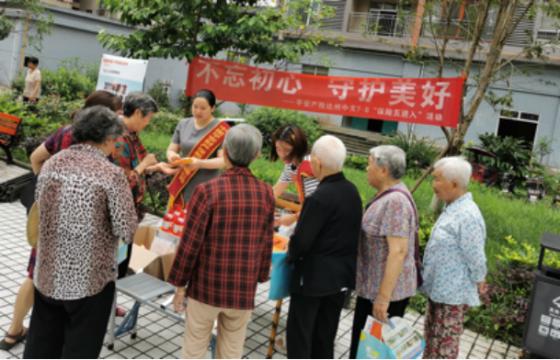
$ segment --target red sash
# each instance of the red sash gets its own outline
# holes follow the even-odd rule
[[[206,134],[191,150],[188,155],[188,157],[194,157],[200,159],[208,159],[222,144],[230,125],[223,121],[220,121],[217,125]],[[198,171],[198,169],[194,170],[183,168],[183,170],[176,174],[168,186],[169,195],[168,210],[170,210],[177,206],[184,207],[183,199],[180,195],[185,187]]]
[[[297,192],[299,201],[302,206],[305,198],[305,194],[304,179],[307,177],[313,177],[313,171],[309,160],[303,160],[301,164],[298,167],[295,177],[293,181],[296,187]]]

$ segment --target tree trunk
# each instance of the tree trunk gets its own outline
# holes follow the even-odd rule
[[[484,66],[480,74],[477,87],[474,95],[468,106],[467,112],[461,117],[457,129],[453,131],[446,147],[437,158],[438,160],[442,157],[456,155],[460,154],[466,134],[475,116],[477,111],[485,96],[495,74],[495,70],[499,65],[503,48],[508,37],[511,34],[518,19],[514,17],[516,7],[518,6],[520,0],[500,0],[498,14],[492,40],[489,49]],[[433,167],[429,167],[422,175],[413,188],[412,192],[416,191],[422,183],[432,171]],[[533,2],[529,2],[530,7]]]

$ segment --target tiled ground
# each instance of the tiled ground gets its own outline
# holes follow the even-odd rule
[[[25,240],[25,209],[18,203],[2,203],[0,207],[0,333],[5,332],[9,325],[16,294],[24,277],[30,248]],[[138,337],[133,341],[129,335],[116,340],[114,351],[109,351],[105,346],[101,354],[102,358],[177,358],[181,356],[180,348],[182,343],[183,325],[164,316],[159,312],[142,307],[138,321]],[[259,285],[256,301],[256,307],[249,325],[245,345],[244,356],[248,358],[264,358],[267,352],[271,321],[275,303],[267,299],[268,284]],[[460,358],[518,358],[521,350],[506,344],[486,338],[467,330],[462,338]],[[350,338],[352,311],[343,310],[336,342],[335,353],[337,358],[347,358]],[[21,358],[23,350],[23,343],[8,352],[0,351],[0,358]],[[406,317],[417,329],[422,329],[423,317],[410,312]],[[280,339],[285,332],[288,303],[284,303],[279,330]],[[118,303],[129,309],[132,305],[132,300],[120,295]],[[279,346],[280,351],[275,354],[273,358],[286,358],[285,351]],[[150,217],[147,221],[158,221]]]

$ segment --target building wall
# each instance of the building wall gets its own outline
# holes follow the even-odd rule
[[[44,38],[42,50],[38,51],[29,46],[24,55],[35,55],[40,59],[42,68],[56,69],[64,59],[75,57],[82,63],[99,64],[103,53],[113,53],[101,47],[96,37],[99,30],[104,29],[111,33],[128,33],[130,29],[113,20],[85,13],[62,9],[52,9],[54,24],[51,33]],[[553,153],[544,160],[547,165],[560,168],[560,87],[560,68],[552,67],[536,68],[528,75],[512,75],[508,83],[494,84],[493,91],[504,94],[509,87],[513,88],[514,110],[540,114],[539,122],[535,143],[544,137],[553,139]],[[435,73],[435,67],[422,67],[408,62],[399,54],[323,46],[314,55],[303,58],[301,63],[328,66],[330,75],[365,77],[429,77]],[[145,83],[145,89],[149,89],[156,80],[165,81],[171,84],[170,95],[175,103],[186,82],[187,66],[183,61],[151,58],[149,62]],[[9,86],[17,73],[20,60],[21,38],[23,24],[16,13],[11,13],[17,19],[15,31],[6,39],[0,42],[0,85]],[[465,140],[476,142],[480,133],[497,131],[499,112],[486,103],[482,103]],[[443,141],[443,135],[438,127],[417,125],[412,127],[416,134],[432,138],[438,141]],[[342,116],[318,114],[322,122],[338,125],[342,125]],[[227,103],[221,109],[226,115],[235,116],[238,110],[235,104]],[[399,131],[407,131],[411,129],[410,125],[401,122],[398,127]],[[287,70],[292,71],[301,71],[301,64],[291,64]],[[444,76],[456,76],[456,72],[451,69],[446,69]]]
[[[102,28],[108,32],[118,34],[129,33],[130,29],[113,20],[82,12],[64,9],[50,9],[54,22],[51,33],[45,36],[42,42],[41,50],[37,50],[30,46],[26,50],[24,56],[37,56],[40,60],[40,67],[53,70],[59,67],[61,61],[71,58],[77,58],[81,64],[90,64],[99,65],[103,53],[118,55],[111,51],[103,48],[97,39],[97,34]],[[170,94],[172,99],[176,103],[180,92],[184,90],[186,81],[187,67],[184,61],[150,58],[144,86],[145,90],[149,89],[156,80],[167,81],[171,84]],[[13,80],[17,76],[20,59],[21,38],[23,23],[15,13],[17,27],[8,38],[0,42],[0,85],[9,86]]]
[[[506,95],[507,89],[512,88],[513,103],[512,110],[538,114],[539,118],[535,140],[535,144],[541,139],[553,139],[553,153],[544,159],[545,164],[560,169],[560,89],[558,85],[560,81],[560,68],[531,65],[531,69],[523,64],[515,64],[527,70],[527,74],[514,74],[509,77],[508,83],[504,82],[495,83],[491,88],[497,95]],[[426,77],[435,76],[435,66],[422,67],[408,62],[401,56],[396,54],[377,53],[360,50],[333,48],[325,46],[320,48],[317,53],[302,60],[306,64],[324,65],[326,58],[329,65],[329,75],[334,75],[364,77]],[[478,109],[476,116],[466,136],[466,141],[478,142],[478,135],[486,132],[497,133],[500,114],[500,109],[494,109],[488,102],[483,102]],[[445,141],[443,134],[438,127],[421,125],[413,125],[412,130],[418,135],[428,137],[441,143]],[[343,122],[343,117],[320,114],[319,117],[325,122],[340,126]],[[410,131],[411,125],[404,123],[400,123],[398,129],[403,132]],[[443,72],[446,77],[457,76],[457,72],[452,69],[447,69]],[[468,97],[474,90],[475,79],[471,76]],[[479,68],[474,68],[473,75],[477,72]]]
[[[23,23],[17,19],[11,18],[15,20],[13,29],[9,36],[0,42],[0,86],[9,86],[14,78],[14,74],[18,71],[20,50],[21,48],[21,35],[23,31]]]

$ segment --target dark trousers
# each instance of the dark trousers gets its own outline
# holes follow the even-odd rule
[[[304,296],[300,294],[291,294],[287,325],[287,352],[288,358],[325,358],[329,359],[334,357],[334,343],[339,321],[341,311],[345,300],[346,292],[341,292],[336,294],[320,297]]]
[[[102,347],[113,302],[115,291],[115,283],[110,281],[100,293],[84,299],[64,301],[48,298],[35,289],[34,302],[30,325],[23,357],[28,358],[98,358]]]
[[[126,277],[128,273],[129,265],[131,258],[133,244],[131,243],[128,245],[127,256],[118,266],[118,279],[120,279]]]
[[[372,315],[373,311],[373,301],[358,296],[357,298],[353,322],[350,352],[349,359],[355,359],[358,347],[360,335],[366,322],[368,315]],[[389,318],[394,316],[403,317],[407,306],[409,302],[409,298],[398,301],[390,302],[388,310]]]

